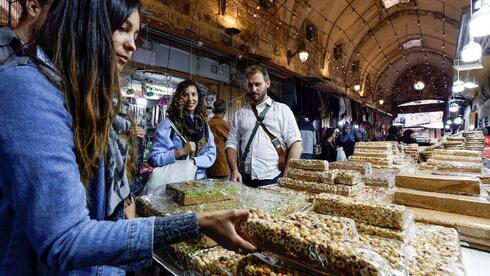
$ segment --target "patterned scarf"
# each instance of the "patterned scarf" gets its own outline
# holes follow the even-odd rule
[[[183,119],[177,120],[174,123],[179,131],[180,131],[186,140],[196,143],[196,151],[194,156],[198,156],[200,151],[204,148],[208,138],[207,127],[206,123],[202,117],[198,116],[191,117],[186,115]]]

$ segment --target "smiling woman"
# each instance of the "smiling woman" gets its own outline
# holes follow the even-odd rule
[[[196,83],[191,80],[184,80],[178,84],[177,88],[167,112],[169,118],[162,121],[157,128],[153,145],[150,154],[150,161],[153,166],[160,167],[173,163],[190,155],[191,159],[198,168],[196,174],[196,179],[202,179],[206,177],[205,169],[212,166],[216,158],[216,147],[214,141],[214,137],[207,123],[207,113],[202,92]],[[176,131],[172,129],[171,124],[174,124],[176,128],[183,136],[176,135]],[[187,142],[182,139],[183,137]]]

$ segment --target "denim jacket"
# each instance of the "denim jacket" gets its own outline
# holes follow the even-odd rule
[[[71,116],[66,108],[64,94],[40,70],[56,71],[39,47],[35,59],[20,57],[10,57],[6,63],[0,64],[0,275],[125,275],[123,270],[135,270],[151,264],[154,236],[158,237],[158,247],[196,236],[198,232],[195,214],[187,217],[174,217],[162,222],[162,218],[141,218],[129,220],[104,221],[104,166],[100,166],[91,189],[87,192],[81,183],[76,158]],[[13,35],[0,27],[0,54],[7,47],[5,35]]]
[[[151,151],[150,150],[149,160],[152,166],[159,167],[167,165],[175,162],[175,151],[182,148],[184,144],[181,138],[176,133],[171,138],[171,127],[168,119],[164,119],[157,127]],[[209,135],[208,140],[204,146],[194,158],[197,168],[195,179],[202,179],[206,178],[206,169],[212,166],[216,159],[216,146],[214,140],[214,135],[207,125]],[[180,158],[184,159],[185,157]]]

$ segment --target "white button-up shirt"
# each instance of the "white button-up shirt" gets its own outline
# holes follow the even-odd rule
[[[281,173],[279,169],[279,157],[269,137],[262,127],[259,127],[250,147],[249,152],[245,161],[245,172],[251,175],[252,180],[257,179],[262,180],[273,179]],[[273,101],[268,97],[265,101],[256,107],[259,115],[264,109],[266,105],[271,106],[265,116],[263,122],[266,127],[275,137],[279,138],[285,149],[290,147],[294,142],[301,141],[301,135],[293,113],[287,105]],[[229,135],[227,141],[226,148],[232,148],[236,150],[240,149],[243,154],[255,126],[257,120],[250,105],[246,105],[235,113],[231,125]]]

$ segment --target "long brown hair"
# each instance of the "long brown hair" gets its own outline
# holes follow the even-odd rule
[[[121,96],[118,90],[118,74],[115,62],[112,38],[112,32],[106,5],[107,1],[93,0],[71,0],[69,1],[54,1],[49,12],[44,26],[37,41],[41,47],[47,51],[59,73],[62,80],[62,88],[65,93],[67,108],[71,114],[75,146],[75,152],[82,182],[87,188],[97,166],[98,160],[104,156],[108,148],[109,134],[109,129],[118,108]],[[117,103],[114,108],[113,98]]]
[[[202,92],[197,83],[191,80],[184,80],[177,85],[176,91],[173,96],[169,107],[167,111],[168,116],[171,120],[175,122],[184,118],[185,113],[185,109],[184,94],[186,89],[190,86],[195,86],[197,90],[198,94],[198,102],[194,116],[195,115],[200,117],[206,121],[207,119],[207,114],[206,107],[204,103],[204,97]]]

